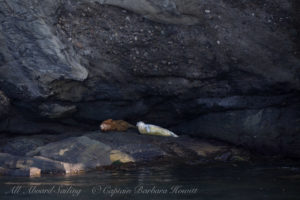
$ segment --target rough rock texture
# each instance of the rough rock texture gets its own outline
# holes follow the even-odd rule
[[[18,138],[13,138],[8,141],[4,141],[2,145],[4,146],[1,148],[1,152],[8,153],[10,153],[14,155],[23,156],[30,151],[44,144],[44,140],[39,138],[34,138],[22,137],[20,138],[16,137]]]
[[[299,118],[300,114],[300,106],[289,106],[291,107],[273,108],[273,107],[261,109],[253,109],[230,111],[223,112],[222,114],[218,113],[211,113],[202,115],[194,120],[174,128],[181,131],[182,133],[198,135],[199,133],[204,137],[213,137],[238,145],[254,149],[261,153],[268,155],[273,154],[283,154],[295,157],[300,156],[300,150],[299,146],[300,142],[299,134],[300,128]]]
[[[36,148],[36,149],[27,153],[26,155],[31,156],[38,155],[55,160],[63,162],[72,163],[82,163],[83,167],[86,168],[97,166],[107,165],[112,164],[109,157],[109,153],[111,149],[110,147],[102,143],[88,138],[84,136],[81,137],[69,138],[58,142],[50,143],[44,146]]]
[[[50,142],[47,138],[43,139],[38,136],[24,136],[21,141],[21,138],[10,139],[11,146],[16,146],[20,149],[24,149],[25,154],[21,154],[12,148],[5,148],[5,153],[0,151],[0,175],[25,176],[34,176],[46,174],[69,174],[78,173],[82,171],[93,170],[100,167],[110,166],[116,164],[167,161],[182,162],[190,164],[195,163],[238,161],[246,161],[250,158],[248,152],[229,146],[225,144],[196,139],[185,136],[178,138],[155,136],[140,135],[137,131],[119,132],[115,132],[103,133],[99,131],[95,132],[88,132],[81,136],[73,137],[68,137],[64,139],[57,137],[55,142]],[[19,142],[24,140],[41,141],[39,145],[29,147],[27,142]]]
[[[191,134],[201,137],[216,138],[263,152],[276,154],[281,153],[291,156],[300,156],[300,131],[299,126],[300,78],[299,1],[293,0],[245,0],[241,1],[229,0],[202,1],[196,0],[84,0],[78,1],[46,0],[42,1],[0,0],[0,87],[12,102],[11,115],[0,122],[0,131],[13,134],[53,133],[96,128],[99,122],[107,118],[124,119],[134,123],[139,120],[153,123],[176,130],[178,134]]]
[[[9,111],[10,107],[10,102],[8,98],[4,95],[2,91],[0,91],[0,120],[1,120],[5,117],[6,117]]]

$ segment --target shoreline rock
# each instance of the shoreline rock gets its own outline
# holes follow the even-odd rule
[[[213,162],[221,162],[240,161],[242,156],[244,161],[248,160],[250,154],[246,151],[222,144],[214,144],[210,142],[191,138],[187,136],[183,136],[178,138],[169,138],[157,136],[149,136],[139,135],[136,131],[120,132],[113,132],[103,133],[99,131],[95,131],[76,137],[70,137],[46,144],[42,144],[38,147],[32,147],[32,150],[28,152],[24,156],[14,155],[15,151],[8,153],[0,153],[0,174],[4,175],[19,176],[38,176],[48,174],[75,174],[100,168],[111,166],[115,164],[138,163],[168,160],[176,162],[185,162],[189,163],[196,162],[202,163]]]
[[[191,134],[200,138],[205,137],[221,140],[271,155],[283,153],[291,157],[300,158],[299,110],[300,94],[300,16],[299,12],[300,2],[295,0],[255,0],[251,1],[221,0],[210,1],[190,0],[85,0],[72,1],[51,0],[10,0],[0,2],[0,89],[5,96],[0,93],[0,134],[63,134],[67,132],[96,130],[99,122],[109,118],[125,120],[134,124],[140,120],[170,129],[174,127],[178,128],[177,134]]]

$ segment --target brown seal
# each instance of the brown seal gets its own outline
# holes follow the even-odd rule
[[[109,119],[104,121],[103,121],[100,126],[101,131],[105,131],[103,132],[110,131],[117,131],[122,132],[126,131],[130,128],[135,128],[137,127],[123,120],[115,120]]]

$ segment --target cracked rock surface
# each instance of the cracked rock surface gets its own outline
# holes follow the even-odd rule
[[[0,132],[7,134],[47,134],[77,131],[96,130],[101,121],[109,118],[126,120],[134,124],[140,120],[176,130],[177,134],[217,139],[252,149],[265,154],[282,154],[295,157],[300,157],[300,77],[299,2],[295,0],[246,0],[242,1],[228,0],[203,1],[195,0],[81,0],[77,1],[47,0],[42,1],[0,0],[0,89],[5,96],[0,95]]]
[[[188,164],[197,163],[239,161],[248,161],[250,157],[248,152],[237,148],[232,147],[229,145],[205,140],[193,139],[187,136],[181,136],[181,138],[175,138],[156,136],[139,135],[137,131],[115,132],[103,133],[99,131],[84,133],[71,137],[65,135],[65,138],[55,137],[51,136],[53,140],[49,140],[49,136],[42,137],[38,135],[17,137],[18,138],[7,138],[7,145],[0,149],[0,175],[23,176],[39,176],[45,174],[73,174],[105,167],[112,167],[116,164],[130,164],[134,163],[170,161],[171,162],[183,162]]]

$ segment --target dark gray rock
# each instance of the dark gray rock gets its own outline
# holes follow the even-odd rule
[[[0,120],[7,116],[8,113],[10,108],[10,100],[6,97],[2,91],[0,91]]]
[[[64,50],[65,46],[54,34],[51,24],[52,21],[51,16],[60,5],[59,1],[48,1],[42,4],[38,2],[32,1],[22,2],[18,0],[1,1],[1,26],[0,43],[4,44],[1,49],[1,53],[4,57],[5,62],[0,69],[0,75],[3,85],[12,89],[15,94],[14,98],[25,98],[34,99],[51,95],[48,84],[55,80],[60,79],[83,80],[87,78],[87,70],[76,61],[77,56],[72,56]],[[49,8],[48,12],[45,11],[45,7]]]
[[[30,151],[31,151],[44,144],[44,141],[41,139],[37,138],[19,137],[20,138],[16,138],[12,139],[5,144],[1,149],[2,152],[7,153],[14,155],[23,156]]]
[[[84,136],[80,137],[75,137],[52,143],[50,143],[44,146],[39,147],[32,151],[27,153],[26,155],[31,156],[40,156],[54,160],[67,163],[72,163],[80,165],[85,169],[94,168],[101,166],[110,165],[111,163],[109,155],[111,150],[110,146],[108,146],[100,142],[96,141]]]
[[[205,140],[194,139],[188,136],[181,136],[178,138],[170,137],[166,137],[147,135],[142,135],[135,131],[131,130],[123,133],[117,132],[108,132],[104,133],[99,131],[86,134],[85,136],[110,146],[114,151],[116,150],[123,153],[131,158],[133,162],[148,161],[154,160],[158,158],[168,158],[175,159],[183,161],[188,161],[199,160],[199,158],[204,158],[210,161],[214,161],[216,155],[221,155],[225,152],[232,152],[232,156],[236,156],[239,155],[243,157],[248,154],[243,154],[243,152],[231,146],[221,143],[212,142]]]
[[[19,176],[34,176],[44,174],[60,174],[71,173],[70,169],[72,168],[73,170],[72,172],[83,170],[80,166],[70,164],[56,161],[41,157],[31,157],[17,156],[5,153],[0,153],[0,174],[2,175]],[[38,175],[37,172],[41,172]]]
[[[60,136],[56,137],[57,141],[46,144],[40,144],[36,145],[38,136],[26,136],[28,137],[10,139],[10,142],[6,146],[7,153],[0,152],[0,175],[21,176],[37,176],[45,174],[71,174],[78,173],[82,171],[94,170],[101,167],[108,167],[116,163],[120,164],[129,162],[138,164],[144,162],[153,163],[163,161],[168,161],[184,163],[200,163],[226,161],[235,161],[237,157],[241,161],[248,161],[250,153],[222,143],[210,142],[205,140],[193,139],[187,136],[182,136],[179,138],[155,136],[141,135],[136,131],[120,132],[110,132],[104,133],[98,131],[94,132],[89,132],[79,137],[71,137],[64,135],[68,138],[62,139]],[[23,146],[25,155],[16,151],[16,147],[20,147]],[[30,142],[38,147],[32,148],[33,144],[29,147]],[[226,159],[222,158],[227,154],[231,154]],[[7,149],[10,147],[15,147],[15,150]],[[23,143],[27,140],[27,144]]]
[[[94,0],[99,3],[108,5],[112,5],[127,9],[135,12],[140,14],[149,19],[160,22],[164,23],[177,24],[191,25],[199,23],[199,18],[198,18],[194,9],[201,7],[197,1],[198,0],[190,0],[186,2],[179,0],[129,0],[125,1],[121,0]]]
[[[107,145],[111,146],[112,149],[120,151],[129,155],[136,161],[151,160],[158,157],[167,155],[159,146],[154,144],[153,139],[153,137],[144,137],[136,132],[130,132],[132,131],[124,133],[112,132],[105,133],[97,132],[96,132],[86,135],[89,137],[95,140],[102,142]]]
[[[9,176],[27,177],[32,177],[41,176],[41,170],[38,168],[32,167],[20,169],[13,169],[1,168],[0,166],[0,175]]]
[[[76,129],[97,129],[99,122],[108,118],[124,119],[133,123],[142,120],[167,127],[177,127],[179,133],[190,134],[220,139],[259,150],[265,149],[275,154],[281,152],[296,156],[300,156],[298,142],[292,144],[292,140],[298,141],[299,129],[296,124],[300,117],[297,109],[291,109],[300,103],[300,77],[299,2],[294,0],[281,1],[265,0],[245,1],[223,0],[209,1],[187,0],[102,0],[62,1],[58,0],[32,1],[11,0],[0,2],[0,87],[11,101],[12,109],[9,116],[0,121],[0,131],[17,134],[48,133],[59,133]],[[267,124],[268,129],[253,123],[246,127],[240,125],[261,110],[267,110],[268,114],[261,118],[260,124]],[[259,140],[251,141],[254,133],[260,136]],[[229,113],[240,113],[231,118]],[[219,133],[224,127],[226,134]],[[225,121],[231,125],[226,126]]]
[[[54,104],[43,104],[39,106],[40,112],[42,116],[52,119],[63,118],[68,117],[77,111],[76,105],[75,107],[73,104],[73,106]]]
[[[271,153],[283,154],[287,156],[299,156],[300,154],[299,148],[300,144],[300,125],[299,121],[300,111],[300,105],[287,107],[277,108],[272,107],[261,109],[253,109],[211,113],[200,116],[196,119],[182,124],[178,127],[174,127],[174,130],[181,131],[182,134],[189,134],[199,136],[206,138],[213,138],[218,139],[249,148],[268,155]]]

